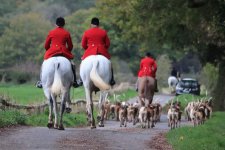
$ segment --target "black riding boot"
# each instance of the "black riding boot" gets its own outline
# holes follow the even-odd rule
[[[155,92],[158,92],[157,79],[155,79]]]
[[[72,85],[74,88],[80,87],[79,86],[76,79],[76,70],[75,65],[71,63],[73,73],[74,79],[74,81]]]
[[[113,68],[111,66],[111,71],[112,73],[110,83],[111,86],[115,85],[114,75],[113,70]]]
[[[36,85],[34,85],[38,88],[42,88],[41,75],[42,73],[40,73],[40,80],[36,82]],[[40,71],[42,72],[42,70]]]

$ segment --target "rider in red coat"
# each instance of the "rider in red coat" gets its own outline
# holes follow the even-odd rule
[[[140,69],[138,73],[138,77],[148,76],[152,76],[151,77],[155,78],[156,74],[155,76],[157,69],[157,65],[154,59],[152,58],[151,57],[150,53],[147,53],[145,58],[142,59],[140,63]]]
[[[45,47],[46,51],[44,57],[45,60],[52,57],[61,56],[65,57],[70,60],[74,57],[72,53],[71,52],[73,48],[73,46],[70,34],[68,31],[63,28],[65,24],[65,22],[64,18],[60,17],[56,19],[56,28],[50,31],[46,39],[44,47]],[[76,78],[75,65],[71,63],[74,77],[73,87],[79,87],[78,82],[77,84]],[[42,84],[40,80],[36,83],[36,87],[41,88],[42,88]]]
[[[66,57],[68,59],[73,59],[74,56],[73,55],[71,52],[73,48],[73,46],[70,34],[68,31],[63,28],[63,26],[57,26],[56,28],[50,31],[46,39],[44,47],[45,47],[46,51],[44,57],[44,59],[47,59],[54,56],[59,55]]]
[[[152,55],[148,52],[147,52],[145,57],[142,60],[141,58],[140,66],[140,70],[138,72],[138,77],[149,76],[154,78],[156,77],[157,66],[156,62],[152,57]],[[158,91],[157,86],[157,80],[155,79],[155,87],[156,85],[155,89],[156,93]],[[138,80],[137,83],[138,85]]]
[[[96,25],[92,25],[92,27],[84,32],[82,39],[82,46],[84,50],[85,48],[84,56],[83,54],[82,59],[84,59],[88,56],[93,55],[97,55],[99,54],[104,56],[109,59],[110,59],[110,54],[108,53],[108,49],[110,46],[110,41],[109,39],[106,31],[98,27],[100,26]]]
[[[82,42],[81,44],[83,48],[85,51],[83,57],[82,55],[82,60],[83,60],[87,57],[91,55],[102,55],[109,59],[110,59],[110,55],[108,51],[108,49],[110,46],[110,41],[106,31],[100,28],[99,25],[99,19],[94,17],[91,21],[91,28],[85,31],[82,38]],[[113,72],[113,68],[112,70],[112,75],[111,79],[110,84],[113,85],[115,84]]]

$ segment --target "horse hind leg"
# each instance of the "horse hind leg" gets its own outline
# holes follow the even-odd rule
[[[54,122],[54,128],[57,129],[58,129],[58,113],[57,115],[58,110],[57,105],[56,96],[51,95],[53,96],[51,96],[53,101],[53,105],[54,119],[55,117]]]
[[[50,97],[49,100],[49,115],[47,127],[49,128],[53,128],[53,115],[52,117],[53,109],[53,101],[51,97],[49,96]]]
[[[98,118],[99,124],[98,122],[99,127],[104,127],[104,119],[105,113],[104,102],[106,97],[105,93],[101,92],[100,94],[99,105],[99,113]]]
[[[66,106],[66,102],[67,102],[69,96],[68,93],[64,93],[66,94],[63,94],[61,101],[60,116],[60,123],[58,129],[60,130],[64,130],[63,121],[63,114],[65,110]]]
[[[87,104],[86,105],[88,121],[91,125],[91,129],[96,128],[95,121],[93,114],[93,104],[90,91],[89,90],[85,88],[86,98]]]
[[[70,96],[67,96],[66,104],[66,108],[65,109],[66,113],[71,113],[72,109],[70,105],[71,105],[71,101]],[[70,95],[70,92],[67,94]]]

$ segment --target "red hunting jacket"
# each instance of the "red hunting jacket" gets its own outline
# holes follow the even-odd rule
[[[44,57],[45,60],[53,56],[57,55],[61,55],[67,58],[68,59],[73,59],[74,56],[73,55],[71,52],[73,48],[73,46],[70,34],[68,31],[61,27],[56,27],[56,28],[50,31],[46,39],[44,47],[45,47],[46,51]]]
[[[110,45],[110,41],[109,39],[106,31],[98,27],[94,27],[94,28],[89,29],[85,31],[83,36],[82,39],[82,47],[83,47],[85,51],[83,57],[82,55],[82,60],[91,55],[102,55],[109,59],[110,59],[110,54],[108,53],[108,49]]]
[[[140,69],[138,73],[138,77],[149,76],[153,77],[154,79],[155,77],[155,76],[157,69],[157,65],[154,59],[153,59],[149,57],[146,57],[142,59],[140,65]]]

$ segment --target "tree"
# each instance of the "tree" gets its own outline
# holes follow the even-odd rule
[[[109,21],[110,19],[112,25],[116,30],[116,34],[121,34],[121,40],[128,43],[132,42],[138,44],[139,50],[145,51],[151,49],[161,50],[166,45],[169,50],[167,53],[179,56],[179,52],[194,52],[198,54],[203,65],[208,62],[219,66],[219,70],[218,85],[214,96],[216,100],[216,108],[220,110],[225,109],[223,94],[221,94],[224,86],[224,72],[225,53],[224,49],[225,45],[225,20],[224,22],[225,14],[225,0],[169,0],[171,1],[163,0],[113,0],[109,1],[105,0],[99,0],[97,6],[102,12],[101,14],[106,18],[110,16]]]
[[[81,42],[82,36],[85,30],[87,30],[90,26],[91,18],[96,16],[96,10],[94,9],[89,9],[85,10],[79,10],[69,16],[64,19],[66,19],[66,23],[65,28],[68,29],[71,34],[72,39],[74,47],[73,50],[74,55],[75,53],[75,62],[79,64],[81,60],[81,58],[84,52],[83,48],[81,46]]]
[[[43,44],[46,36],[47,36],[48,31],[50,28],[50,24],[43,19],[39,14],[35,13],[27,13],[29,14],[24,14],[16,16],[10,20],[9,25],[10,26],[6,28],[4,32],[4,36],[1,36],[0,41],[1,48],[0,49],[0,68],[4,68],[15,65],[17,63],[21,62],[25,62],[28,60],[33,61],[37,61],[42,60],[44,52]]]
[[[156,77],[158,81],[158,83],[159,85],[168,87],[168,85],[167,80],[170,74],[172,67],[171,63],[172,65],[172,63],[168,56],[165,53],[164,55],[160,55],[157,59],[157,67],[158,65],[157,69],[158,68],[156,73]]]

